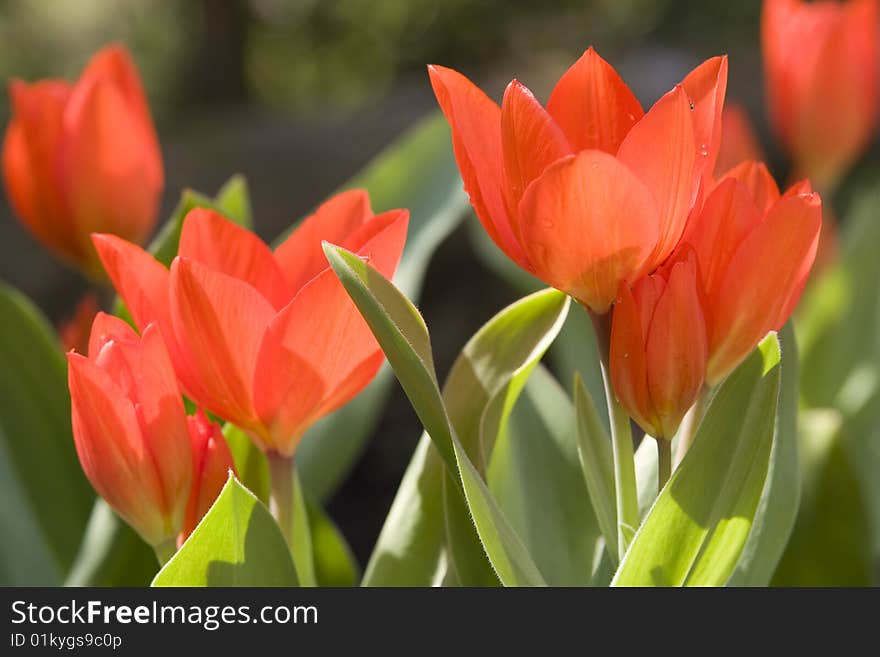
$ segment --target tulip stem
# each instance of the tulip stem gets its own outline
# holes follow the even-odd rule
[[[618,534],[618,556],[621,561],[639,524],[638,497],[634,461],[634,450],[629,416],[617,399],[611,383],[608,362],[610,338],[611,314],[597,315],[590,313],[593,323],[600,355],[601,367],[611,428]]]
[[[153,546],[157,559],[161,568],[173,557],[176,552],[177,547],[176,538],[171,538],[163,542]]]
[[[658,495],[663,490],[671,475],[672,450],[671,445],[671,440],[663,438],[656,438],[658,454]]]
[[[293,543],[294,511],[294,458],[283,456],[275,452],[269,452],[268,458],[270,473],[270,511],[275,518],[288,544],[292,549]]]

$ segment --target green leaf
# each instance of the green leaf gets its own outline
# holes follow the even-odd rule
[[[0,454],[10,478],[3,477],[2,516],[12,522],[3,525],[6,536],[22,531],[18,538],[33,542],[32,546],[14,553],[4,550],[4,570],[14,580],[19,569],[44,571],[32,581],[54,581],[70,567],[77,553],[80,539],[92,509],[94,494],[83,473],[76,455],[72,435],[65,359],[55,336],[42,315],[25,297],[10,287],[0,284],[0,369],[5,373],[0,379]]]
[[[612,582],[615,586],[700,586],[724,584],[732,572],[749,535],[767,475],[773,439],[780,382],[780,349],[776,334],[771,334],[724,382],[710,403],[693,444],[641,525]]]
[[[265,454],[259,449],[242,429],[230,423],[225,423],[223,433],[231,452],[238,479],[245,487],[256,495],[264,504],[268,505],[270,494],[270,477],[268,461]]]
[[[797,518],[801,489],[797,433],[799,379],[798,354],[792,326],[788,324],[780,334],[782,359],[779,404],[768,472],[750,534],[731,577],[727,582],[727,586],[768,586],[785,550]]]
[[[560,292],[548,290],[514,304],[512,311],[500,313],[471,340],[451,373],[445,392],[449,397],[449,414],[436,382],[427,328],[414,306],[394,286],[358,257],[338,247],[325,244],[325,252],[332,267],[369,325],[438,451],[452,472],[457,472],[483,547],[503,584],[540,584],[542,580],[524,547],[498,507],[472,458],[484,467],[486,456],[480,437],[483,410],[499,394],[495,418],[497,426],[501,427],[529,372],[548,346],[564,319],[569,301]],[[471,410],[454,428],[451,419],[458,407]],[[452,384],[458,371],[465,385]],[[520,343],[520,333],[529,337]],[[478,404],[481,394],[486,404]],[[457,431],[463,431],[461,442]]]
[[[772,581],[773,586],[866,586],[872,584],[871,529],[864,493],[846,445],[842,418],[838,412],[830,409],[805,412],[801,420],[800,443],[803,478],[803,493],[799,515],[789,543]]]
[[[159,567],[153,550],[126,524],[117,517],[103,499],[98,498],[95,504],[81,544],[79,553],[65,582],[65,586],[140,586],[147,586],[155,575]]]
[[[319,587],[351,587],[356,586],[360,577],[359,567],[351,549],[339,530],[319,506],[306,499],[314,563],[315,578]]]
[[[489,486],[511,524],[522,539],[539,570],[551,586],[587,585],[591,583],[596,548],[600,533],[596,517],[592,511],[578,456],[575,411],[564,390],[543,366],[538,365],[532,374],[493,450],[488,475]]]
[[[840,259],[820,275],[817,281],[809,286],[800,304],[797,325],[802,357],[801,394],[807,405],[818,408],[839,406],[838,394],[847,388],[847,382],[860,368],[868,366],[877,377],[880,373],[880,298],[877,291],[880,286],[880,260],[877,256],[877,246],[880,242],[880,224],[877,220],[877,209],[880,205],[880,194],[873,190],[859,198],[846,219]]]
[[[155,577],[152,586],[184,586],[189,587],[220,586],[297,586],[298,580],[287,544],[272,516],[257,498],[231,475],[216,501],[184,544]]]
[[[613,462],[610,438],[601,421],[595,406],[581,379],[580,374],[575,373],[574,396],[577,419],[578,452],[591,503],[608,549],[609,555],[616,566],[618,552],[617,543],[617,519]]]
[[[367,189],[374,210],[379,212],[396,208],[409,208],[410,218],[406,246],[394,280],[400,289],[411,299],[418,300],[426,268],[436,248],[464,218],[468,206],[452,151],[448,125],[439,110],[418,123],[378,156],[345,187]],[[353,400],[309,429],[297,450],[297,461],[304,488],[318,500],[326,500],[353,467],[377,425],[391,389],[392,376],[389,367],[383,367],[376,379]]]
[[[218,192],[214,200],[217,210],[239,225],[249,228],[253,227],[253,220],[248,187],[245,177],[237,173],[225,183]]]

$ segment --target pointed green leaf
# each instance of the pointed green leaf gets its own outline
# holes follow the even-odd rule
[[[732,573],[748,537],[766,479],[773,439],[780,380],[780,349],[776,334],[771,334],[726,380],[710,403],[693,444],[641,525],[612,582],[615,586],[640,586],[723,585]]]
[[[4,524],[4,533],[26,541],[34,547],[12,552],[3,550],[4,564],[0,571],[15,579],[20,568],[43,571],[32,580],[56,583],[73,562],[94,501],[94,494],[83,473],[76,455],[72,435],[66,365],[59,343],[44,317],[30,301],[10,287],[0,284],[0,369],[5,373],[0,379],[0,456],[9,475],[3,479],[2,516],[9,519],[10,525]],[[33,561],[40,555],[40,563]]]
[[[611,558],[616,566],[617,558],[617,519],[613,463],[610,439],[579,374],[575,374],[574,396],[577,420],[578,453],[590,499]]]
[[[218,586],[297,586],[298,580],[287,544],[272,516],[257,498],[231,475],[216,501],[184,544],[155,577],[152,586],[182,586],[187,587]]]

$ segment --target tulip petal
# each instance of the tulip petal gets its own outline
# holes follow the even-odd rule
[[[647,366],[644,337],[642,330],[642,314],[628,285],[621,283],[619,295],[614,306],[610,344],[609,359],[611,380],[616,397],[638,424],[648,431],[652,431],[657,422],[651,411],[650,400],[647,384]]]
[[[451,127],[454,151],[464,185],[477,215],[487,233],[500,249],[523,268],[531,269],[527,259],[514,234],[505,198],[500,108],[466,77],[451,69],[431,65],[428,69],[432,85],[439,104]]]
[[[136,342],[139,338],[130,325],[118,317],[99,311],[94,318],[91,328],[88,346],[88,357],[95,361],[105,344],[111,341],[130,342]]]
[[[311,423],[349,399],[366,385],[377,372],[383,357],[374,337],[332,270],[328,268],[307,284],[287,306],[271,322],[261,346],[256,369],[260,374],[254,381],[255,406],[262,422],[272,428],[272,447],[284,454],[291,454],[303,432]]]
[[[707,60],[690,72],[682,81],[681,85],[684,89],[693,108],[692,114],[695,142],[698,154],[697,167],[701,176],[711,176],[716,166],[721,145],[722,133],[722,115],[726,93],[728,72],[727,56],[719,56]]]
[[[195,208],[186,215],[183,224],[178,252],[180,256],[194,260],[217,272],[225,274],[249,284],[259,292],[278,310],[292,298],[285,277],[268,246],[255,234],[229,220],[217,212],[204,208]]]
[[[720,288],[727,274],[729,263],[749,233],[761,222],[762,216],[752,200],[745,186],[734,178],[726,178],[713,191],[707,199],[699,216],[689,224],[683,242],[693,248],[697,255],[703,287],[712,308],[716,306]]]
[[[716,383],[734,368],[770,330],[780,330],[797,300],[815,256],[821,225],[821,201],[817,193],[785,197],[771,209],[767,216],[742,242],[731,260],[713,305],[714,310],[710,325],[710,356],[707,379],[712,384]]]
[[[573,150],[597,149],[614,154],[633,125],[645,114],[639,102],[614,69],[591,47],[572,65],[560,79],[553,90],[547,104],[547,110],[565,134]]]
[[[539,277],[587,305],[596,313],[605,313],[613,300],[621,281],[628,280],[642,269],[657,240],[658,234],[658,217],[652,194],[628,168],[606,153],[590,149],[564,159],[550,166],[527,190],[520,204],[521,226],[524,245]]]
[[[761,213],[767,212],[780,198],[780,191],[774,179],[763,162],[751,161],[744,161],[723,175],[722,178],[734,178],[743,184],[749,191],[755,204]]]
[[[275,313],[268,301],[250,285],[227,275],[214,271],[191,259],[179,257],[172,263],[170,286],[172,313],[175,334],[187,356],[189,368],[200,383],[203,394],[194,400],[210,411],[248,430],[253,428],[254,418],[252,390],[258,350],[265,331]]]
[[[235,470],[232,455],[218,425],[207,418],[200,408],[195,416],[187,417],[193,463],[192,484],[187,505],[183,528],[177,544],[182,544],[194,529],[216,499],[228,478],[230,470]]]
[[[132,111],[119,89],[110,80],[94,79],[91,83],[76,85],[64,114],[64,139],[59,155],[60,182],[77,232],[87,243],[90,232],[111,232],[137,243],[143,243],[151,232],[157,214],[160,188],[151,180],[154,165],[150,141],[138,116]]]
[[[109,375],[88,359],[71,352],[68,356],[68,379],[71,397],[72,421],[76,450],[84,472],[98,493],[152,545],[164,539],[164,522],[155,511],[157,501],[161,499],[160,486],[146,450],[133,405],[120,391]]]
[[[344,240],[340,246],[368,259],[371,265],[385,277],[389,279],[393,278],[404,248],[408,228],[409,216],[409,210],[393,210],[374,217]]]
[[[660,220],[660,234],[651,258],[643,273],[649,272],[665,260],[679,241],[699,189],[695,166],[696,154],[694,143],[694,129],[688,97],[680,86],[661,98],[630,131],[621,145],[617,158],[639,177],[653,194]]]
[[[275,257],[285,275],[292,294],[294,294],[308,282],[326,268],[328,264],[321,245],[322,241],[343,245],[347,237],[367,222],[372,215],[368,195],[365,190],[355,189],[336,194],[321,205],[294,230],[275,251]]]
[[[510,208],[517,208],[526,187],[552,163],[571,152],[565,135],[528,89],[515,79],[508,86],[503,97],[501,113],[502,141],[504,156],[504,175]],[[518,230],[515,211],[512,215],[514,232]]]
[[[697,399],[704,382],[708,350],[706,323],[702,309],[698,289],[696,258],[692,252],[689,257],[671,267],[664,291],[657,301],[645,343],[645,355],[647,366],[647,384],[652,408],[657,417],[659,437],[672,439],[687,411]]]

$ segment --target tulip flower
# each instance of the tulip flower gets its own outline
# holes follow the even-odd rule
[[[878,84],[880,80],[880,27],[877,0],[850,0],[846,2],[805,2],[801,0],[766,0],[763,7],[762,32],[766,90],[773,127],[793,161],[796,175],[808,177],[821,190],[830,191],[872,138],[878,110]]]
[[[127,52],[121,46],[110,46],[95,54],[75,85],[59,80],[44,80],[29,84],[15,79],[9,86],[12,112],[3,147],[2,165],[7,194],[19,219],[43,245],[67,262],[95,278],[103,278],[103,270],[89,238],[92,232],[110,232],[139,243],[145,242],[155,224],[164,177],[159,146],[137,70]]]
[[[659,439],[671,439],[689,408],[694,404],[703,386],[708,354],[707,330],[702,305],[696,253],[688,249],[683,256],[665,265],[654,274],[641,279],[632,287],[623,283],[613,311],[609,356],[611,381],[617,398],[633,419],[650,435]]]
[[[722,119],[722,135],[719,153],[715,168],[715,178],[721,178],[727,171],[740,164],[747,161],[764,159],[764,154],[747,113],[743,106],[735,104],[728,104],[723,108]]]
[[[87,353],[91,329],[94,320],[99,311],[98,300],[95,292],[88,292],[79,301],[72,317],[60,323],[57,331],[59,340],[65,351],[75,350],[81,353]]]
[[[184,392],[200,406],[244,429],[264,451],[290,457],[308,426],[350,400],[372,380],[384,359],[378,344],[326,261],[321,241],[330,241],[364,257],[387,278],[393,276],[403,248],[408,220],[407,210],[396,210],[373,216],[366,192],[355,190],[335,196],[301,224],[274,252],[255,235],[208,209],[193,209],[184,220],[179,251],[169,271],[139,247],[111,235],[95,235],[95,244],[110,277],[140,327],[156,321],[166,339]]]
[[[738,365],[769,331],[781,329],[796,305],[815,259],[822,221],[821,199],[806,181],[794,185],[782,195],[763,163],[747,162],[735,168],[709,195],[699,216],[690,223],[683,239],[683,247],[696,251],[706,304],[704,308],[708,330],[709,354],[706,379],[710,385],[716,384]]]
[[[87,357],[71,351],[68,355],[73,434],[79,459],[85,474],[96,490],[118,514],[164,557],[170,556],[183,523],[193,470],[190,439],[185,412],[172,364],[158,328],[152,324],[146,327],[141,338],[122,320],[99,312],[94,320]]]
[[[464,76],[440,65],[428,67],[437,100],[450,124],[456,160],[472,204],[481,223],[498,247],[522,268],[578,300],[596,314],[606,313],[623,282],[632,283],[661,264],[678,244],[688,216],[698,198],[702,179],[712,173],[721,139],[720,118],[726,86],[727,58],[708,59],[646,112],[616,72],[591,47],[558,81],[545,108],[518,80],[509,83],[500,107]]]
[[[183,529],[178,539],[178,544],[182,544],[195,528],[213,504],[227,480],[230,471],[234,471],[233,458],[219,425],[215,422],[210,421],[200,408],[196,414],[187,418],[193,458],[193,468],[191,488],[185,514]]]

